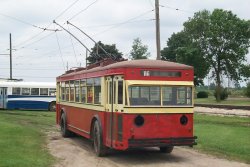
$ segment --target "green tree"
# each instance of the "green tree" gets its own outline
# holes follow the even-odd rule
[[[132,47],[132,50],[130,52],[130,57],[132,60],[139,59],[149,59],[147,58],[151,55],[150,54],[148,51],[148,47],[147,45],[143,45],[140,39],[139,38],[135,38],[137,39],[134,39]]]
[[[183,31],[180,32],[175,34],[175,33],[168,39],[167,43],[167,47],[163,48],[161,52],[161,59],[164,60],[170,61],[177,62],[193,66],[194,68],[194,73],[195,77],[194,79],[194,83],[196,86],[201,85],[203,85],[203,79],[205,78],[209,71],[209,66],[206,62],[200,49],[193,43],[192,42],[188,35]]]
[[[248,49],[250,45],[250,20],[244,20],[239,18],[230,11],[226,11],[221,9],[215,9],[212,13],[206,10],[195,13],[194,17],[189,19],[188,21],[184,23],[184,28],[183,33],[188,36],[189,40],[192,43],[186,46],[192,47],[200,52],[202,56],[209,68],[212,72],[212,76],[216,82],[216,86],[218,91],[216,100],[220,102],[221,83],[222,83],[221,79],[223,75],[229,76],[233,80],[237,82],[244,79],[244,77],[250,77],[250,67],[246,60],[246,54],[248,53]]]
[[[245,95],[250,98],[250,81],[249,83],[248,81],[247,86],[245,90]]]
[[[91,64],[92,64],[101,60],[105,58],[119,59],[123,57],[122,56],[123,54],[117,49],[115,44],[109,45],[107,44],[103,44],[100,40],[97,44],[96,43],[92,49],[91,47],[91,52],[89,57],[87,59],[90,65]],[[99,47],[101,47],[109,54],[107,54]]]

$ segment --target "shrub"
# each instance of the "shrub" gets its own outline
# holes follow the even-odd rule
[[[246,96],[250,98],[250,81],[247,85],[245,93]]]
[[[197,98],[208,98],[208,92],[204,91],[201,91],[197,93]]]
[[[221,88],[220,95],[221,99],[219,100],[224,100],[228,98],[228,92],[226,88],[222,88],[221,86],[220,90]],[[218,102],[217,96],[218,92],[218,88],[217,87],[214,93],[214,96]]]

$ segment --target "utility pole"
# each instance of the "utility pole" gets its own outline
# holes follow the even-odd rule
[[[11,33],[9,34],[10,42],[10,80],[12,80],[12,44]]]
[[[159,0],[155,0],[155,9],[156,25],[156,40],[157,56],[157,60],[160,60],[161,59],[160,50],[161,49],[160,44],[160,26],[159,11]]]
[[[11,33],[9,34],[10,42],[10,50],[9,48],[10,52],[9,54],[0,54],[1,55],[9,55],[10,57],[10,78],[8,79],[12,80],[13,79],[12,76],[12,44],[11,37]]]

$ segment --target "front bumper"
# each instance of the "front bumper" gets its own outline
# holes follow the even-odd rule
[[[130,139],[128,140],[128,144],[129,148],[146,147],[157,147],[174,146],[190,146],[197,145],[196,138],[197,140],[197,136],[193,136],[195,137],[186,137],[172,138],[168,138],[150,139]]]

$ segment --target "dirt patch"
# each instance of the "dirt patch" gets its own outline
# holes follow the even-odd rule
[[[77,136],[72,138],[62,138],[60,132],[58,131],[48,133],[48,147],[52,155],[58,158],[58,162],[53,167],[143,167],[147,166],[160,167],[207,167],[215,166],[230,167],[250,167],[250,165],[242,163],[221,159],[208,155],[200,153],[188,148],[179,147],[175,147],[174,151],[170,154],[166,154],[160,153],[157,148],[149,148],[133,150],[125,151],[110,151],[107,157],[100,158],[95,155],[92,148],[90,141],[82,137]]]

